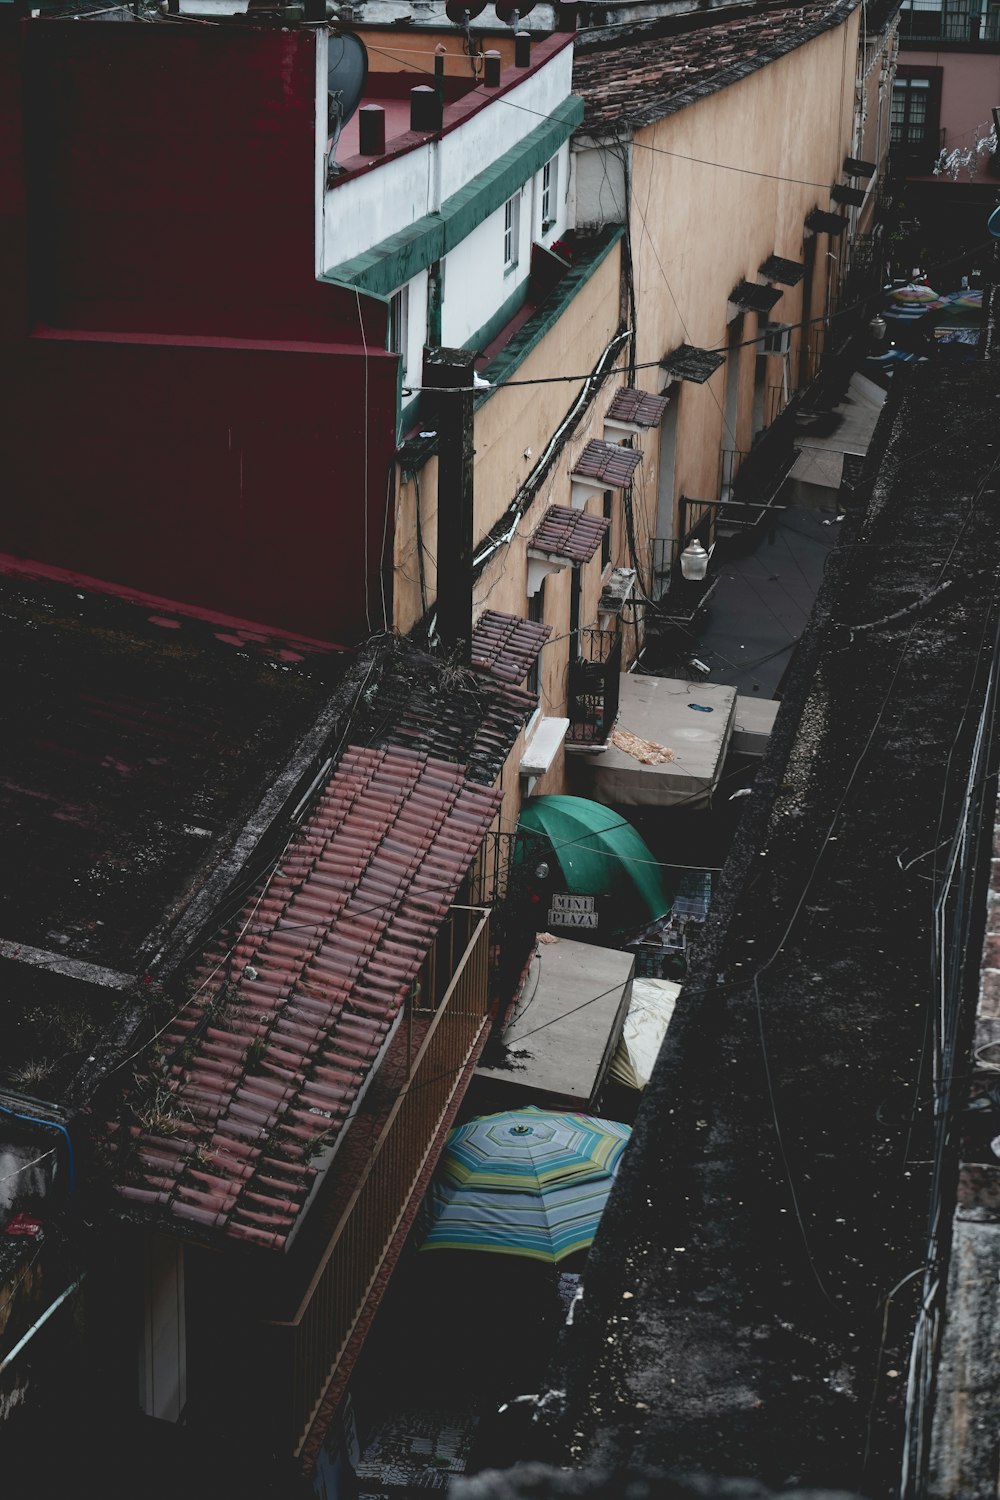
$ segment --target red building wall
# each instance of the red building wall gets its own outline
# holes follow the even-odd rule
[[[383,551],[391,561],[392,511],[386,490],[395,437],[398,360],[384,353],[385,305],[362,299],[366,351],[354,293],[315,281],[315,33],[308,29],[23,20],[0,22],[0,82],[24,80],[0,101],[0,449],[0,551],[68,568],[129,587],[322,639],[349,643],[382,626]],[[19,273],[28,245],[30,279]]]
[[[382,627],[382,553],[391,583],[392,513],[387,509],[388,467],[395,446],[396,358],[342,347],[243,347],[35,338],[23,348],[18,377],[0,416],[0,463],[13,501],[0,514],[0,551],[68,568],[166,597],[326,640],[351,643]]]

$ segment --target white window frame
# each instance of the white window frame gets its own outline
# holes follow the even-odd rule
[[[558,173],[559,159],[557,154],[543,165],[541,177],[541,227],[543,234],[554,225],[557,217],[556,204],[558,189]]]
[[[388,351],[400,354],[402,375],[405,381],[408,363],[409,315],[409,284],[405,284],[390,297],[388,325]]]
[[[791,326],[783,323],[774,323],[766,326],[763,331],[761,341],[761,352],[766,355],[777,355],[784,356],[788,354],[790,349],[790,338]]]
[[[508,199],[504,206],[503,259],[503,265],[505,274],[515,270],[518,264],[519,256],[520,223],[520,190]]]

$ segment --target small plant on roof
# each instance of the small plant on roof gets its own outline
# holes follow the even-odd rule
[[[16,1088],[29,1089],[43,1082],[51,1072],[55,1065],[53,1061],[44,1057],[28,1060],[9,1074],[11,1084]]]

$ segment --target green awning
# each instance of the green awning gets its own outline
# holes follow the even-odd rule
[[[667,914],[671,904],[664,887],[660,866],[642,838],[626,820],[600,803],[574,796],[551,795],[531,798],[523,806],[519,820],[516,861],[531,866],[530,882],[536,862],[544,859],[554,865],[545,884],[548,897],[561,891],[595,898],[595,908],[602,916],[595,931],[578,934],[598,938],[633,931]],[[573,928],[575,922],[557,920],[550,926]]]

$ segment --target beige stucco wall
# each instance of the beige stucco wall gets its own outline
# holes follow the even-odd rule
[[[632,234],[638,322],[638,362],[655,362],[684,341],[708,349],[725,349],[727,338],[727,294],[741,279],[758,280],[758,268],[771,252],[799,262],[804,261],[803,220],[812,207],[830,208],[829,185],[842,180],[842,161],[852,148],[859,17],[856,11],[842,26],[815,39],[751,75],[637,132],[632,152]],[[754,351],[748,349],[739,358],[739,401],[735,422],[726,423],[725,412],[726,366],[701,387],[685,383],[679,390],[673,496],[719,497],[720,449],[748,449],[753,427]],[[817,243],[810,314],[817,318],[826,312],[828,278],[838,269],[826,252],[841,253],[821,234]],[[796,325],[803,319],[803,286],[785,290],[769,320]],[[791,388],[797,386],[799,332],[792,333]],[[780,361],[768,360],[767,384],[780,384]],[[645,370],[642,383],[656,390],[658,370]],[[754,314],[746,314],[744,338],[754,337]]]
[[[583,387],[582,379],[534,385],[520,383],[592,370],[618,331],[621,269],[620,243],[609,254],[511,379],[477,409],[475,417],[475,537],[478,544],[508,508]],[[616,390],[628,381],[623,373],[612,373],[603,384],[521,519],[512,540],[491,559],[475,585],[473,617],[490,608],[524,617],[527,613],[527,543],[550,505],[569,505],[573,464],[589,440],[604,437],[603,417]],[[394,600],[394,628],[406,634],[423,615],[415,522],[419,493],[420,527],[423,540],[426,600],[432,604],[436,594],[437,459],[432,457],[415,477],[397,476]],[[565,717],[570,653],[569,630],[571,572],[567,570],[547,576],[543,614],[553,633],[541,656],[540,705],[543,715]],[[645,457],[633,484],[640,516],[645,517],[649,496],[655,511],[657,434],[636,441]],[[601,551],[581,571],[581,626],[594,626],[602,584]],[[523,749],[523,736],[508,761],[503,780],[502,827],[515,824],[521,795],[517,768]],[[629,566],[620,492],[614,492],[611,566]],[[539,794],[565,789],[564,752],[560,752],[550,772],[533,789]],[[643,519],[637,541],[644,567],[648,567],[648,533]],[[597,492],[585,506],[592,514],[602,515],[602,496]],[[635,630],[627,628],[625,650],[635,655]],[[626,359],[624,346],[616,364],[621,371]]]

